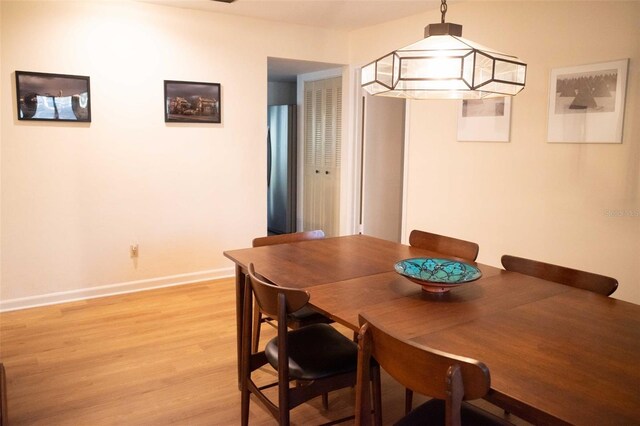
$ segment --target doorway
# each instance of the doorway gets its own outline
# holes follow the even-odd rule
[[[267,207],[268,231],[270,235],[317,229],[324,229],[326,235],[337,235],[337,229],[328,231],[322,223],[310,223],[302,218],[307,207],[304,202],[306,177],[304,172],[305,166],[304,125],[304,84],[309,78],[329,73],[341,72],[342,66],[338,64],[324,63],[277,58],[268,58],[268,129],[266,137],[268,169],[267,188]],[[275,120],[271,117],[278,116],[297,116],[297,130],[293,130],[293,137],[291,137],[291,124],[286,125],[280,124],[278,129],[274,128],[276,122],[282,123],[282,119]],[[339,203],[330,206],[333,216],[339,217]],[[276,142],[276,137],[282,139],[282,134],[288,134],[287,142]],[[276,145],[289,147],[285,150],[276,150]],[[278,109],[288,111],[276,113]],[[338,176],[330,172],[331,177]],[[295,128],[296,119],[292,120]],[[290,117],[287,122],[292,123]]]
[[[405,121],[405,100],[396,98],[372,96],[360,90],[361,167],[360,206],[360,233],[392,241],[401,242],[403,217],[403,201]]]

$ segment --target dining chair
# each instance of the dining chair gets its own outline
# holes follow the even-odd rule
[[[503,255],[501,261],[504,268],[508,271],[512,271],[577,288],[586,290],[606,296],[609,296],[615,292],[618,286],[618,281],[613,278],[593,273],[524,258],[510,255]]]
[[[441,235],[418,230],[412,230],[409,239],[410,246],[431,250],[454,257],[475,261],[478,255],[479,247],[477,243]]]
[[[254,394],[278,421],[280,425],[288,425],[290,421],[290,410],[315,397],[323,395],[323,408],[327,409],[327,393],[334,390],[355,386],[358,351],[358,345],[328,324],[313,324],[294,330],[287,329],[287,316],[306,306],[310,298],[309,292],[303,290],[278,286],[268,283],[257,276],[254,265],[250,263],[245,283],[245,289],[241,376],[241,424],[248,425],[250,394]],[[259,309],[265,314],[277,320],[277,335],[267,343],[263,352],[251,353],[249,346],[251,336],[253,296]],[[252,372],[269,363],[277,372],[278,382],[269,385],[258,387],[252,378]],[[368,373],[373,381],[373,392],[374,406],[378,407],[380,399],[380,382],[379,367],[375,364]],[[278,405],[271,401],[262,391],[277,385]],[[295,381],[295,386],[290,386],[291,381]],[[353,419],[353,415],[343,420]]]
[[[281,244],[297,242],[309,240],[322,239],[326,236],[322,230],[315,230],[311,231],[308,231],[284,234],[275,235],[260,237],[253,239],[252,246],[255,247],[259,247],[277,244]]]
[[[409,244],[414,247],[426,249],[454,257],[468,260],[475,261],[479,252],[479,245],[473,242],[419,230],[412,230],[409,239]],[[413,392],[407,388],[405,398],[405,414],[412,410]]]
[[[369,366],[374,359],[389,375],[405,387],[432,398],[405,415],[396,425],[436,425],[459,426],[463,424],[476,426],[493,425],[509,425],[510,423],[503,419],[464,402],[484,397],[490,389],[490,372],[486,365],[476,360],[448,353],[409,341],[402,340],[374,321],[372,317],[361,314],[358,319],[360,324],[358,362],[358,379],[356,387],[356,425],[370,425],[372,421],[369,392]],[[380,410],[374,410],[374,424],[379,425],[383,422]]]
[[[311,240],[322,239],[326,236],[322,230],[309,231],[277,235],[255,238],[252,243],[252,247],[259,247],[271,245],[290,243]],[[288,326],[293,329],[296,329],[307,325],[319,323],[330,323],[333,321],[310,307],[306,306],[296,312],[292,313],[288,318]],[[258,308],[254,307],[252,347],[253,353],[258,352],[261,330],[261,324],[265,323],[270,323],[271,318],[263,317]]]

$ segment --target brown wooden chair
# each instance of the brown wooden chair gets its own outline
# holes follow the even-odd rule
[[[476,360],[447,353],[408,341],[401,340],[367,316],[359,315],[359,322],[361,326],[359,338],[358,379],[356,390],[356,425],[371,425],[371,411],[369,403],[369,366],[373,358],[390,375],[402,385],[417,392],[433,398],[415,409],[395,424],[400,425],[459,425],[464,424],[477,426],[490,425],[507,425],[511,423],[462,401],[481,398],[486,395],[490,388],[490,374],[487,366]],[[379,410],[374,410],[374,420],[376,425],[380,425],[382,417]]]
[[[297,242],[309,240],[322,239],[326,236],[322,230],[315,230],[311,231],[307,231],[285,234],[275,235],[255,238],[252,243],[252,247],[259,247],[271,245]]]
[[[245,284],[244,316],[241,375],[241,425],[248,425],[250,396],[251,392],[258,398],[281,425],[289,425],[290,410],[314,397],[323,395],[323,406],[327,407],[327,392],[356,385],[357,344],[327,324],[314,324],[294,330],[287,330],[287,316],[307,305],[310,297],[309,293],[303,290],[276,286],[266,282],[257,277],[253,264],[250,264]],[[277,319],[277,336],[267,343],[265,350],[257,353],[251,353],[249,345],[251,337],[252,300],[254,296],[258,307],[264,314]],[[252,372],[269,363],[278,372],[278,382],[258,388],[252,379]],[[374,404],[379,406],[380,396],[380,383],[379,368],[375,364],[369,373],[374,381]],[[273,386],[278,386],[278,404],[273,403],[262,391]],[[290,386],[290,381],[296,381],[295,387]]]
[[[618,286],[618,281],[613,278],[593,273],[528,259],[509,255],[504,255],[501,259],[502,265],[506,270],[516,272],[550,281],[556,282],[562,284],[608,296],[614,293]]]
[[[468,260],[475,261],[479,252],[479,245],[476,243],[451,237],[441,235],[419,230],[414,230],[410,233],[409,242],[411,246],[425,249],[437,252],[454,257]],[[407,387],[405,399],[405,413],[410,413],[412,406],[413,392]]]
[[[259,247],[271,245],[298,242],[309,240],[322,239],[325,235],[322,230],[309,231],[286,234],[277,235],[255,238],[252,243],[252,247]],[[319,323],[332,323],[330,319],[310,307],[306,306],[296,312],[292,313],[288,318],[288,327],[295,329],[308,325]],[[271,318],[263,317],[258,308],[254,307],[252,347],[252,352],[258,352],[261,328],[261,324],[270,322]]]
[[[440,235],[418,230],[413,230],[410,234],[409,242],[411,246],[422,248],[434,251],[454,257],[475,261],[478,255],[479,247],[476,243],[468,241]]]

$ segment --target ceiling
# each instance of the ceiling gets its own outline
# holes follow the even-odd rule
[[[268,81],[279,82],[296,82],[298,74],[304,74],[341,67],[341,64],[336,64],[317,62],[297,60],[268,57]]]
[[[242,16],[271,21],[330,29],[347,31],[374,25],[439,8],[441,2],[437,0],[236,0],[232,4],[209,0],[139,0],[144,2],[173,7]],[[296,75],[336,68],[342,65],[286,59],[268,58],[268,81],[291,82],[296,81]]]
[[[351,30],[381,23],[438,8],[441,2],[437,0],[265,0],[237,0],[231,4],[209,0],[142,0],[148,3],[160,4],[175,7],[244,16],[273,21],[341,30]]]

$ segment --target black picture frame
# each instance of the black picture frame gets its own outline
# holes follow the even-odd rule
[[[221,85],[217,83],[165,80],[164,83],[164,112],[165,122],[190,123],[221,123]]]
[[[16,83],[17,115],[19,120],[78,122],[91,122],[90,77],[86,76],[20,71],[15,71]]]

